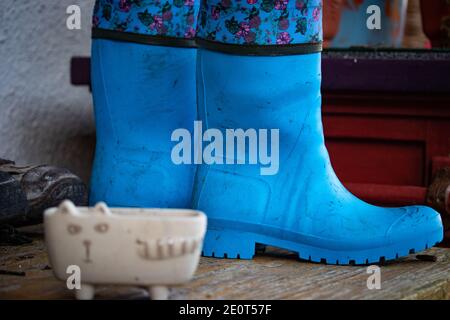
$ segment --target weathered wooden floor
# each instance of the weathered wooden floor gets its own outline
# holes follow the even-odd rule
[[[412,256],[381,267],[381,290],[369,290],[366,284],[368,276],[366,267],[330,266],[299,261],[294,254],[268,248],[266,253],[260,254],[252,261],[238,260],[225,260],[202,258],[194,280],[188,284],[171,290],[171,299],[450,299],[450,249],[438,248],[429,249],[426,253],[438,257],[436,262],[421,261]],[[65,284],[55,279],[48,263],[47,256],[41,233],[37,232],[33,236],[35,240],[31,245],[16,247],[0,247],[0,270],[24,272],[24,275],[8,275],[0,274],[0,299],[73,299],[73,294],[65,288]],[[148,299],[145,289],[124,287],[100,287],[96,296],[99,299]]]

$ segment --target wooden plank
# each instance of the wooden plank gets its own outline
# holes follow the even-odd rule
[[[202,258],[194,280],[183,286],[171,289],[171,299],[384,299],[450,299],[450,249],[438,248],[431,249],[426,252],[437,257],[437,262],[421,261],[412,256],[381,267],[382,290],[369,290],[366,285],[368,275],[366,266],[327,266],[298,260],[295,254],[271,248],[265,254],[258,254],[253,261],[237,260],[224,260],[208,258]],[[41,235],[37,235],[33,244],[20,247],[0,247],[0,270],[21,271],[25,272],[26,276],[16,276],[0,275],[0,299],[73,299],[72,293],[65,288],[65,284],[55,279],[48,267],[47,253]],[[103,286],[98,288],[97,299],[148,299],[147,292],[141,288]]]

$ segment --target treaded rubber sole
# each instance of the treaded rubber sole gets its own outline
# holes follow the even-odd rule
[[[307,245],[278,239],[254,233],[250,233],[225,230],[217,230],[209,229],[206,235],[203,248],[202,255],[206,257],[237,259],[252,259],[255,254],[255,249],[257,245],[265,245],[296,252],[300,259],[318,263],[334,265],[357,265],[382,264],[387,261],[395,260],[402,257],[431,248],[443,240],[443,236],[436,233],[430,235],[425,239],[418,239],[413,242],[394,244],[390,246],[361,251],[344,252],[328,250]]]

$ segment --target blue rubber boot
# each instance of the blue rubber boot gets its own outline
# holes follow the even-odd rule
[[[194,206],[208,214],[208,229],[203,250],[204,256],[252,259],[257,243],[296,251],[301,259],[332,264],[365,264],[394,259],[431,247],[443,239],[443,228],[439,214],[431,208],[421,206],[398,208],[383,208],[370,205],[358,199],[346,190],[335,175],[325,146],[321,118],[321,55],[314,41],[293,36],[294,42],[281,47],[239,43],[235,36],[228,44],[207,38],[211,24],[206,24],[199,34],[205,41],[198,41],[203,47],[198,50],[197,78],[199,113],[204,132],[209,129],[218,129],[226,138],[228,129],[259,130],[279,130],[279,161],[272,173],[262,173],[266,164],[219,164],[236,162],[225,149],[216,153],[216,163],[199,165],[194,187]],[[277,35],[272,23],[250,32]],[[251,159],[249,138],[244,152],[237,151],[236,159]],[[276,148],[276,134],[269,143],[272,153]],[[229,22],[233,17],[229,11],[226,18]],[[307,10],[322,8],[320,4]],[[203,15],[211,11],[207,5]],[[258,144],[265,137],[260,134]],[[217,28],[217,34],[226,28]],[[226,38],[222,34],[215,39]]]
[[[95,6],[92,52],[92,86],[97,134],[97,142],[90,189],[90,204],[105,201],[109,206],[130,207],[164,207],[187,208],[191,205],[192,188],[195,172],[194,166],[176,166],[171,159],[171,133],[178,128],[192,129],[196,114],[196,87],[195,83],[196,49],[193,41],[198,6],[194,1],[181,3],[169,1],[159,4],[133,1],[99,0]]]

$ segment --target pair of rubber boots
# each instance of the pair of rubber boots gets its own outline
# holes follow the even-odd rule
[[[223,44],[198,35],[200,47],[183,47],[177,42],[159,44],[159,36],[150,45],[138,38],[125,42],[101,30],[96,32],[92,50],[92,83],[97,131],[97,145],[91,184],[90,203],[105,201],[109,206],[194,208],[204,211],[208,217],[208,229],[203,250],[204,256],[250,259],[254,256],[256,243],[296,251],[301,259],[332,264],[365,264],[394,259],[432,247],[443,239],[443,230],[440,215],[431,208],[420,206],[397,208],[381,208],[363,202],[348,192],[335,175],[325,146],[321,118],[321,57],[316,41],[298,44],[297,52],[291,50],[296,44],[277,41],[286,35],[279,33],[271,46],[257,45],[245,45],[246,38],[236,36],[239,31],[231,29],[234,17],[226,16],[226,21],[211,18],[210,4],[218,0],[206,0],[206,9],[201,12],[210,21],[223,22],[229,32],[235,32],[233,43]],[[234,150],[230,146],[230,129],[243,134],[243,144],[234,139]],[[204,33],[211,24],[204,24],[199,31]],[[262,15],[270,8],[263,7]],[[225,29],[219,26],[216,33]]]

